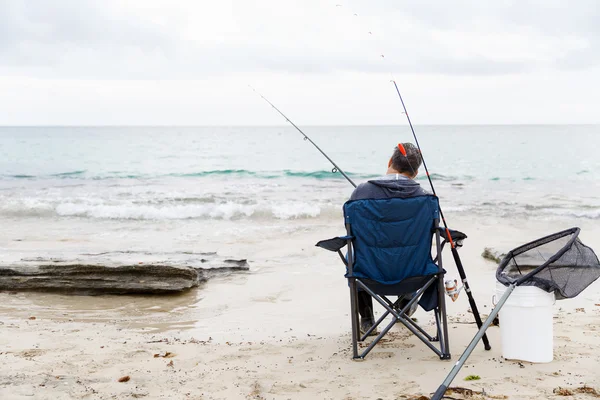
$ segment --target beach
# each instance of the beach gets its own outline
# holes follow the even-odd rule
[[[259,399],[317,398],[334,399],[387,399],[410,398],[432,394],[453,365],[453,361],[441,361],[402,326],[394,327],[389,339],[378,345],[363,362],[352,361],[351,353],[348,293],[341,264],[333,254],[311,246],[321,237],[312,232],[280,241],[276,249],[253,244],[252,267],[248,273],[213,279],[198,289],[178,296],[89,297],[28,293],[2,293],[1,384],[1,398],[82,399],[124,398]],[[597,348],[600,338],[597,321],[600,316],[600,286],[597,282],[576,299],[558,302],[555,308],[554,331],[554,361],[547,364],[535,364],[502,359],[498,327],[488,329],[492,350],[487,352],[479,344],[452,385],[513,399],[544,399],[561,398],[552,392],[557,388],[597,387],[600,377],[596,367],[600,359]],[[486,231],[490,226],[470,226],[474,239],[467,239],[461,253],[481,314],[489,313],[493,291],[495,264],[480,257],[483,244],[476,231]],[[477,331],[464,292],[456,303],[448,302],[451,352],[455,361]],[[520,243],[518,226],[501,226],[495,233],[502,244]],[[420,310],[415,315],[421,323],[432,318]],[[465,383],[464,377],[473,373],[482,379]],[[583,393],[570,398],[591,398]],[[336,234],[333,226],[324,236]],[[117,381],[126,376],[131,378],[126,382]]]
[[[349,295],[343,267],[337,255],[315,247],[316,241],[344,234],[340,208],[352,189],[347,182],[329,172],[327,164],[299,139],[297,152],[278,152],[293,135],[287,128],[232,129],[232,136],[255,132],[244,149],[229,147],[221,129],[207,137],[208,129],[170,129],[189,145],[163,150],[166,142],[143,141],[141,137],[163,137],[160,128],[105,131],[77,130],[18,132],[3,130],[0,134],[15,141],[6,153],[34,151],[40,158],[30,164],[17,155],[3,160],[0,183],[1,261],[5,266],[26,258],[84,259],[94,253],[127,251],[172,260],[183,254],[213,252],[222,257],[248,260],[249,270],[219,275],[182,294],[163,296],[98,296],[6,291],[0,294],[0,398],[5,399],[162,399],[416,399],[433,394],[477,330],[464,292],[455,303],[447,299],[452,361],[442,361],[399,324],[363,361],[351,360]],[[496,264],[480,256],[487,246],[501,253],[535,239],[576,225],[582,229],[580,239],[595,250],[599,249],[597,163],[591,142],[575,164],[566,156],[557,160],[538,154],[531,162],[520,156],[497,155],[495,144],[506,139],[492,135],[455,160],[453,168],[443,168],[451,156],[424,140],[433,155],[427,160],[432,171],[444,171],[434,179],[450,226],[469,235],[460,252],[480,312],[487,315],[492,307]],[[599,346],[600,285],[597,281],[575,299],[558,301],[554,307],[554,361],[545,365],[503,359],[498,326],[488,330],[492,351],[477,347],[451,386],[467,388],[484,394],[452,394],[453,398],[559,399],[559,388],[571,390],[573,399],[595,398],[577,390],[587,386],[600,391]],[[372,129],[378,134],[368,138],[363,127],[350,130],[356,140],[347,148],[334,147],[333,128],[316,129],[334,157],[358,183],[381,174],[379,161],[386,160],[394,139],[391,128]],[[533,153],[539,129],[487,127],[521,138],[518,154]],[[47,148],[46,141],[68,143],[81,136],[80,152],[64,159],[64,147]],[[597,141],[597,127],[574,128],[576,136]],[[449,251],[443,252],[448,277],[459,278]],[[419,309],[414,317],[431,328],[433,317]],[[431,133],[443,141],[453,128],[434,128]],[[461,143],[474,142],[467,133],[457,139]],[[136,146],[146,150],[125,157]],[[545,158],[556,168],[540,167]],[[467,375],[478,375],[480,380],[464,381]],[[561,134],[567,128],[555,127],[549,130]]]

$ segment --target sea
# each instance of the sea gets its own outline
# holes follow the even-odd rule
[[[39,127],[0,127],[0,261],[9,262],[27,257],[62,257],[89,252],[218,252],[234,256],[251,255],[255,243],[270,240],[276,247],[278,238],[330,226],[343,228],[341,207],[352,191],[353,187],[310,142],[291,126],[247,127]],[[424,157],[447,220],[455,218],[477,221],[555,221],[561,225],[600,221],[600,125],[473,125],[431,126],[414,126]],[[306,126],[301,129],[357,184],[385,174],[389,157],[398,142],[415,142],[409,126]],[[432,190],[422,167],[417,180],[428,190]]]

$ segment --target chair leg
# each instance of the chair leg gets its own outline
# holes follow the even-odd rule
[[[360,358],[358,354],[358,342],[360,334],[359,320],[358,313],[358,303],[356,282],[355,278],[349,278],[350,297],[351,307],[351,313],[352,335],[352,339],[353,359]]]
[[[438,330],[440,333],[440,349],[443,355],[439,358],[444,359],[450,359],[451,357],[449,345],[449,339],[447,321],[445,298],[445,287],[442,274],[440,274],[438,280],[438,301],[439,319],[442,320],[438,322]]]
[[[441,321],[441,330],[438,321],[438,331],[440,331],[440,349],[442,354],[441,359],[449,359],[451,358],[449,346],[449,340],[445,300],[445,293],[444,274],[440,273],[438,276],[438,302],[439,318]],[[435,235],[436,251],[437,255],[436,259],[440,270],[443,270],[442,249],[443,246],[440,242],[440,234],[438,229],[439,225],[439,219],[435,219],[434,224],[436,233]]]
[[[437,307],[434,311],[436,326],[437,332],[436,330],[437,335],[435,339],[436,339],[436,341],[440,342],[443,347],[443,345],[444,341],[441,324],[439,307],[438,309]]]

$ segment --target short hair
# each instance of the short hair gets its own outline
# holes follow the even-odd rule
[[[391,158],[392,162],[391,164],[392,168],[400,173],[409,173],[412,175],[416,174],[422,162],[422,157],[417,147],[411,143],[402,143],[406,152],[406,157],[402,154],[397,145]]]

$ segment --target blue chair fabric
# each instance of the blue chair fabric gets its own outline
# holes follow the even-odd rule
[[[354,260],[351,276],[347,271],[346,278],[352,277],[369,279],[385,285],[393,285],[413,277],[429,277],[442,271],[433,261],[431,254],[434,220],[439,218],[438,197],[428,195],[405,199],[396,198],[372,200],[356,200],[346,202],[344,206],[345,223],[350,224],[353,236]]]

